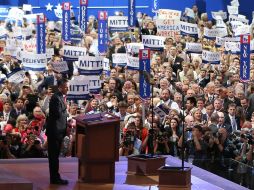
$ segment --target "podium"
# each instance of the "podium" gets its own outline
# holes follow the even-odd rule
[[[78,158],[78,174],[79,182],[90,183],[114,183],[115,179],[115,161],[119,161],[119,145],[120,125],[120,121],[118,117],[111,115],[107,113],[100,113],[102,114],[85,115],[81,115],[75,118],[77,123],[76,132],[76,147],[75,151]]]

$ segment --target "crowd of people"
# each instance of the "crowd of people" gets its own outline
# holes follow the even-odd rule
[[[109,75],[105,74],[101,75],[102,85],[100,94],[92,95],[89,100],[67,101],[68,113],[68,130],[61,149],[61,155],[65,157],[74,156],[75,132],[75,116],[82,113],[87,114],[94,114],[107,111],[119,117],[121,122],[120,146],[119,153],[121,157],[133,154],[155,154],[170,155],[178,157],[184,157],[186,161],[190,161],[195,165],[219,173],[229,166],[228,160],[232,159],[253,166],[254,106],[254,56],[251,55],[250,81],[244,84],[240,79],[240,58],[238,54],[225,53],[223,46],[219,47],[215,46],[215,39],[206,39],[203,34],[204,28],[212,29],[216,27],[214,20],[209,20],[206,12],[201,14],[195,4],[192,8],[195,18],[189,18],[183,15],[181,19],[187,22],[196,23],[200,31],[198,39],[187,35],[176,34],[174,38],[168,37],[165,41],[164,51],[151,51],[151,74],[150,81],[153,94],[148,99],[142,99],[139,94],[139,80],[140,72],[118,66],[112,67],[112,53],[129,53],[126,48],[127,43],[141,43],[142,35],[157,35],[156,21],[146,14],[138,13],[136,27],[132,32],[119,32],[111,35],[108,44],[108,49],[105,56],[109,58],[111,66]],[[65,78],[71,80],[73,76],[79,75],[75,62],[68,61],[69,72],[64,74],[54,71],[51,62],[58,62],[64,59],[61,49],[63,45],[60,32],[51,27],[47,27],[47,36],[46,44],[48,48],[54,48],[54,54],[47,64],[47,69],[43,72],[36,72],[26,71],[22,84],[17,84],[8,81],[7,74],[16,68],[22,68],[22,63],[5,50],[5,40],[0,40],[1,59],[0,63],[1,77],[2,81],[0,95],[0,122],[1,126],[0,157],[4,159],[16,158],[47,157],[47,138],[45,134],[45,126],[51,96],[57,90],[55,86],[58,79]],[[86,48],[89,56],[98,56],[98,22],[94,16],[90,16],[87,31],[78,45]],[[221,53],[220,64],[203,64],[201,56],[189,54],[184,47],[189,42],[196,42],[202,44],[203,49]],[[157,107],[163,109],[166,114],[162,117],[153,111]],[[226,23],[229,37],[234,36],[230,24]],[[14,26],[7,25],[9,36],[13,33]],[[30,27],[35,28],[33,24],[28,24],[24,21],[22,27]]]

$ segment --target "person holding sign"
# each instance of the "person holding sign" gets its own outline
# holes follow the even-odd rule
[[[49,162],[50,180],[50,184],[66,185],[68,184],[68,180],[66,180],[62,179],[59,173],[59,159],[58,159],[60,152],[62,144],[62,142],[66,134],[67,124],[67,109],[64,96],[66,96],[68,91],[68,80],[66,79],[62,79],[57,82],[59,92],[54,93],[54,94],[50,100],[49,107],[49,113],[46,124],[46,133],[48,141],[48,158]]]

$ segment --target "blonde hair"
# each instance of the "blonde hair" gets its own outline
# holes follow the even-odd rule
[[[16,128],[19,128],[19,124],[21,120],[28,120],[28,117],[24,114],[22,114],[18,116],[16,122]]]

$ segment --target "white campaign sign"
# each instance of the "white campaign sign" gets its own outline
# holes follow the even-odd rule
[[[186,43],[186,51],[188,52],[197,53],[201,53],[202,51],[202,44],[200,43]]]
[[[12,83],[16,83],[17,84],[23,82],[24,77],[25,79],[25,74],[24,70],[19,70],[19,71],[12,73],[11,72],[8,76],[8,81]]]
[[[70,46],[64,45],[63,48],[64,53],[64,57],[74,60],[79,60],[77,59],[81,56],[85,56],[87,51],[86,52],[86,48],[84,47]]]
[[[195,15],[193,9],[187,7],[186,9],[185,7],[185,12],[186,16],[191,18],[195,18]]]
[[[130,53],[139,53],[140,48],[141,49],[144,49],[144,45],[141,43],[128,43],[126,46],[127,52]]]
[[[137,57],[128,56],[127,67],[128,69],[133,70],[138,70],[139,68],[139,58]]]
[[[108,58],[104,58],[103,61],[103,70],[106,71],[110,71],[109,59]]]
[[[216,19],[217,16],[221,16],[223,20],[226,20],[227,18],[227,12],[219,11],[217,12],[211,12],[212,14],[212,18],[215,19]]]
[[[95,56],[97,57],[91,56],[80,56],[78,62],[78,67],[80,74],[88,74],[92,75],[100,73],[102,70],[103,69],[104,57],[100,56]]]
[[[108,19],[108,27],[119,28],[124,28],[128,27],[128,17],[126,16],[109,16]]]
[[[46,49],[46,53],[48,60],[50,57],[51,59],[54,54],[54,48],[48,48]]]
[[[22,41],[23,47],[23,49],[24,51],[35,52],[36,48],[36,39],[32,39],[30,40],[24,40]]]
[[[237,27],[234,31],[234,35],[237,36],[239,36],[245,34],[249,34],[250,32],[250,26],[248,25],[244,25]]]
[[[231,15],[229,16],[229,20],[230,22],[234,21],[238,21],[244,24],[248,25],[249,24],[249,20],[245,18],[240,16],[241,15]]]
[[[145,47],[154,48],[164,48],[164,44],[165,38],[161,36],[147,35],[142,35],[142,43],[143,43]]]
[[[197,24],[194,24],[185,22],[181,22],[180,29],[181,33],[187,34],[190,35],[198,35],[198,29]]]
[[[204,28],[204,36],[208,38],[224,37],[228,35],[227,29],[225,28],[218,28],[212,29]]]
[[[30,69],[31,70],[40,71],[45,70],[47,62],[46,54],[37,54],[30,52],[21,52],[21,60],[23,65],[26,70]]]
[[[212,63],[219,64],[221,57],[220,52],[212,52],[204,50],[203,50],[202,54],[202,58],[203,62],[210,63]]]
[[[223,20],[221,16],[217,16],[216,19],[216,28],[227,28],[227,27]]]
[[[226,51],[236,52],[240,52],[240,42],[225,42],[224,46]]]
[[[101,82],[100,77],[99,75],[95,76],[89,76],[89,91],[92,93],[98,93],[100,91],[101,87],[102,80]]]
[[[83,98],[87,96],[88,96],[89,92],[89,78],[85,76],[79,75],[81,76],[74,76],[72,80],[69,81],[69,90],[67,94],[67,98],[76,99]]]
[[[57,72],[61,73],[64,72],[68,71],[69,69],[66,61],[61,61],[63,62],[52,62],[53,69]]]
[[[175,38],[175,34],[176,35],[180,33],[180,22],[179,20],[169,19],[156,19],[157,33],[158,36],[170,37]]]
[[[181,11],[177,10],[165,9],[159,9],[158,14],[158,18],[161,19],[175,19],[180,20],[181,16]]]
[[[228,12],[230,15],[234,14],[232,15],[237,15],[239,13],[238,6],[228,6],[230,5],[227,6]]]
[[[112,54],[112,63],[118,66],[125,66],[127,63],[127,54],[125,53],[115,53],[117,54]]]

